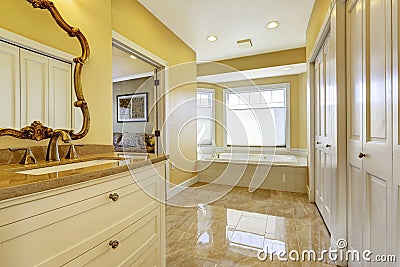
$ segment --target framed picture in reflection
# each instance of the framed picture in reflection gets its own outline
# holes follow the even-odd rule
[[[117,122],[148,122],[148,93],[136,93],[138,94],[117,95]]]

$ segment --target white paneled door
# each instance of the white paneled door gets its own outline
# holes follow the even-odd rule
[[[393,225],[394,232],[393,233],[394,240],[393,241],[394,253],[397,257],[398,261],[400,261],[400,163],[400,104],[400,98],[399,75],[400,71],[399,67],[400,57],[399,49],[400,39],[400,35],[398,30],[399,24],[400,5],[398,0],[396,0],[392,9],[393,11],[393,77],[393,127],[393,184],[394,184],[392,192],[393,192],[392,203],[393,203],[392,216],[394,224]]]
[[[366,250],[371,250],[375,255],[380,254],[385,255],[390,254],[391,239],[391,228],[390,209],[392,198],[392,108],[391,63],[391,0],[355,0],[347,3],[347,23],[348,105],[348,187],[349,193],[348,204],[349,216],[348,221],[349,245],[351,249]],[[351,263],[350,266],[388,266],[384,263]]]
[[[363,246],[363,218],[365,186],[362,176],[362,160],[357,156],[362,150],[362,118],[363,78],[364,67],[363,60],[363,4],[362,0],[354,3],[347,8],[347,51],[349,52],[347,58],[348,84],[348,128],[348,220],[348,239],[349,249],[362,251]],[[349,263],[350,266],[361,266],[363,264]]]
[[[333,139],[335,135],[335,112],[336,108],[334,87],[330,83],[330,74],[333,70],[330,44],[330,36],[328,35],[323,46],[320,51],[315,62],[315,72],[316,110],[316,123],[315,127],[316,131],[315,161],[315,190],[316,204],[329,230],[331,230],[332,201],[332,197],[335,179],[334,152],[335,147],[333,143]]]

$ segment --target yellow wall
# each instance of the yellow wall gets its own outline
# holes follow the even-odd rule
[[[169,78],[169,84],[171,91],[168,96],[171,104],[170,109],[174,108],[184,101],[196,98],[196,73],[196,53],[191,49],[165,26],[135,0],[53,0],[57,7],[67,22],[80,28],[87,38],[91,49],[91,56],[83,72],[83,83],[84,93],[89,105],[91,117],[91,128],[87,137],[81,143],[104,144],[112,144],[112,68],[112,29],[127,37],[139,45],[167,61],[172,66],[176,66],[183,63],[191,62],[184,67],[171,67]],[[77,41],[69,38],[55,23],[47,10],[33,9],[30,4],[23,0],[0,0],[0,27],[4,29],[44,44],[75,55],[80,55],[80,49]],[[196,167],[196,124],[191,124],[184,128],[178,143],[178,133],[184,121],[196,116],[196,106],[185,105],[177,117],[169,120],[171,126],[169,130],[171,149],[171,160],[176,161],[176,166],[186,171],[174,170],[172,174],[172,182],[179,183],[195,175]],[[25,146],[46,145],[47,141],[39,142],[15,139],[10,137],[0,137],[0,148],[6,148],[12,146]],[[179,86],[184,83],[191,83],[185,86]]]
[[[331,0],[316,0],[314,4],[312,12],[307,29],[306,34],[306,47],[307,59],[308,59],[312,50],[314,46],[318,35],[330,6]]]
[[[272,67],[295,64],[302,63],[306,63],[306,50],[303,46],[303,48],[299,48],[268,53],[242,57],[224,60],[208,63],[198,64],[197,75],[200,76],[204,76],[214,74],[230,72],[235,71],[242,71],[255,69]]]
[[[199,83],[198,88],[210,88],[215,90],[215,96],[217,103],[223,103],[223,88],[233,88],[250,86],[255,84],[258,85],[263,85],[285,83],[290,83],[290,143],[291,148],[296,148],[307,149],[307,129],[306,106],[307,102],[306,97],[306,74],[302,74],[298,75],[293,75],[287,76],[266,78],[235,82],[227,83],[223,83],[219,85],[203,83]],[[216,124],[216,145],[221,148],[224,144],[223,139],[223,129],[220,124]],[[223,106],[216,104],[216,121],[223,122]]]
[[[112,144],[112,104],[111,99],[112,95],[111,78],[111,0],[94,0],[76,1],[54,0],[54,2],[66,21],[72,25],[80,28],[89,41],[91,49],[91,56],[83,71],[83,85],[85,97],[89,104],[91,116],[91,130],[82,143],[105,144]],[[22,0],[0,0],[0,28],[13,32],[17,34],[58,49],[76,55],[80,55],[80,50],[78,41],[70,38],[56,25],[49,12],[45,10],[35,9],[27,2]],[[24,146],[45,145],[48,141],[39,143],[34,141],[19,140],[9,137],[0,137],[0,148],[6,148],[12,146]]]
[[[178,184],[196,175],[196,144],[197,127],[195,123],[191,123],[184,127],[181,133],[182,126],[189,120],[195,117],[197,113],[196,106],[187,101],[196,99],[196,53],[189,47],[139,3],[135,0],[112,0],[112,25],[114,30],[166,61],[170,63],[169,74],[169,83],[170,91],[168,92],[169,106],[169,110],[179,109],[167,117],[170,148],[170,159],[175,163],[176,169],[171,170],[171,182]]]

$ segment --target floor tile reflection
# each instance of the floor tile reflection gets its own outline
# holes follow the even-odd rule
[[[332,266],[333,264],[326,259],[324,263],[312,262],[280,262],[276,255],[280,252],[288,252],[292,250],[314,249],[318,253],[324,249],[328,249],[330,244],[329,234],[314,204],[309,203],[306,194],[264,190],[260,190],[250,193],[247,188],[236,187],[232,189],[218,185],[197,184],[173,198],[167,208],[167,266],[300,266]],[[274,251],[274,260],[263,262],[257,258],[259,251]]]

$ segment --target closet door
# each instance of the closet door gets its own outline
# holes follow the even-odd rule
[[[364,202],[365,182],[362,172],[362,160],[357,156],[362,150],[363,130],[362,116],[363,108],[362,102],[364,87],[364,65],[363,56],[364,44],[363,40],[364,0],[348,1],[347,10],[347,60],[347,74],[348,78],[347,91],[348,107],[347,112],[348,116],[347,119],[348,125],[347,129],[348,133],[348,206],[348,239],[349,249],[362,251],[363,245],[363,222],[365,205]],[[349,263],[350,266],[362,266],[362,263]]]
[[[335,97],[334,87],[331,82],[334,82],[330,76],[333,72],[334,64],[334,59],[331,55],[330,44],[330,38],[329,34],[315,62],[316,92],[316,145],[315,149],[316,159],[315,171],[316,187],[316,204],[329,230],[330,230],[331,221],[332,191],[334,187],[332,183],[335,182],[334,145],[333,139],[335,135],[335,111],[337,107]]]
[[[349,174],[349,236],[350,246],[358,249],[371,250],[374,254],[389,255],[392,237],[390,213],[392,186],[392,123],[391,100],[392,96],[391,83],[391,2],[387,0],[359,0],[348,3],[348,13],[349,33],[348,37],[349,89],[349,142],[348,146]],[[373,266],[387,266],[384,264],[374,263]],[[371,266],[369,262],[362,266]]]
[[[325,113],[324,124],[325,122],[324,130],[322,152],[324,156],[324,173],[323,177],[324,179],[323,183],[324,187],[323,206],[323,215],[328,228],[331,232],[332,199],[336,181],[336,173],[335,154],[336,146],[334,140],[336,133],[335,113],[337,108],[336,99],[336,89],[335,82],[336,84],[335,73],[335,59],[332,54],[331,41],[330,35],[327,36],[323,52],[324,53],[325,69]]]
[[[39,54],[22,49],[20,49],[21,84],[21,124],[24,126],[36,121],[40,121],[45,125],[49,125],[49,108],[48,97],[49,93],[48,78],[48,58]]]
[[[394,3],[393,10],[393,124],[394,122],[393,129],[393,184],[394,184],[393,191],[393,199],[392,203],[394,208],[392,214],[394,230],[393,236],[394,238],[393,243],[394,253],[400,260],[400,164],[398,164],[400,161],[400,92],[399,80],[400,74],[399,64],[400,60],[399,45],[400,44],[399,23],[400,5],[398,0],[393,2]]]
[[[390,233],[391,229],[390,211],[392,184],[392,118],[391,101],[392,97],[391,74],[391,0],[374,0],[365,2],[366,16],[366,76],[365,93],[363,97],[363,148],[361,152],[365,154],[363,158],[363,177],[366,183],[366,207],[364,237],[365,248],[370,250],[377,254],[387,255],[392,237]],[[374,264],[374,266],[387,266],[384,264]]]
[[[325,171],[324,173],[325,161],[323,150],[323,146],[324,142],[323,137],[324,132],[325,106],[325,67],[323,58],[324,56],[322,50],[317,57],[315,64],[315,79],[316,105],[315,112],[316,110],[315,129],[316,134],[315,159],[315,198],[316,204],[322,215],[323,215],[323,211],[324,203],[323,205],[324,195],[324,183],[323,185]]]
[[[0,127],[7,128],[14,128],[19,129],[21,128],[20,117],[20,89],[19,66],[19,48],[15,46],[0,41],[0,90],[1,94],[0,101]]]
[[[56,129],[71,129],[72,125],[72,105],[71,94],[72,89],[71,72],[71,64],[59,61],[60,60],[49,59],[49,127]]]

